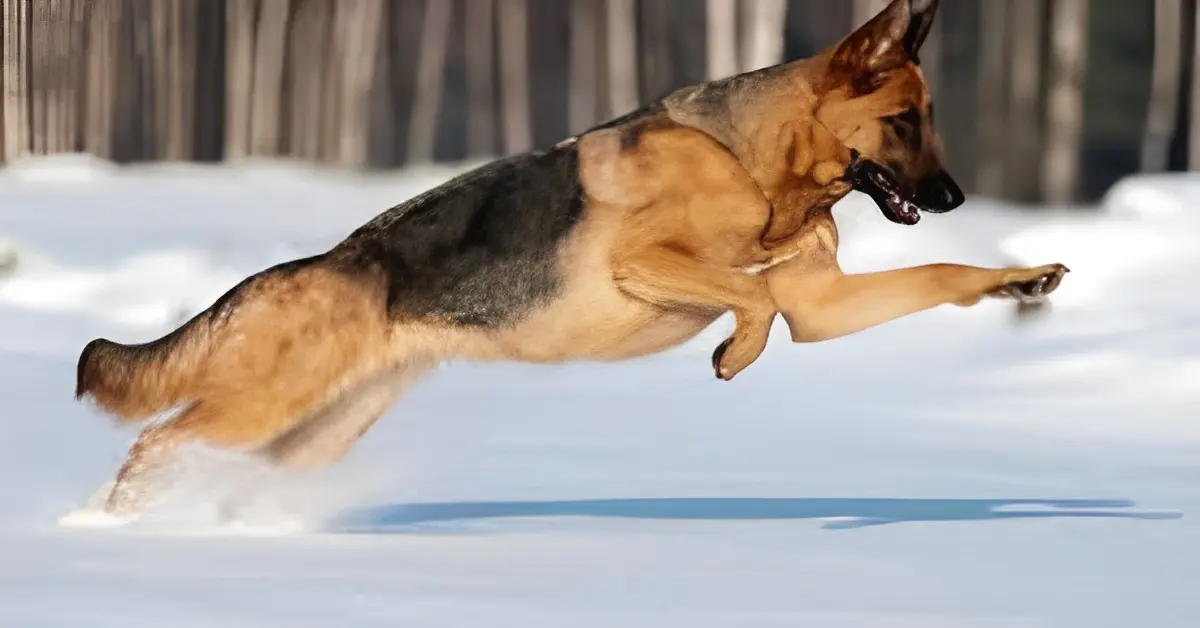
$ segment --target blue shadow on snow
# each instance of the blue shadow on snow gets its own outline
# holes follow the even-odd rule
[[[822,525],[823,529],[848,529],[907,522],[936,522],[1044,518],[1181,519],[1183,513],[1126,510],[1136,504],[1125,500],[903,499],[889,498],[634,498],[551,501],[413,503],[378,506],[347,512],[333,522],[326,530],[337,533],[382,533],[429,523],[521,517],[588,517],[665,520],[778,520],[835,519]]]

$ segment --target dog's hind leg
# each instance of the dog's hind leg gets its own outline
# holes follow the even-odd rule
[[[387,317],[384,288],[367,277],[350,275],[318,266],[293,272],[268,274],[248,288],[205,351],[206,358],[187,382],[189,405],[176,417],[146,429],[132,447],[105,505],[108,513],[123,515],[137,511],[147,496],[149,487],[161,479],[182,444],[195,443],[225,450],[250,453],[270,443],[363,378],[388,369],[417,353],[408,330],[393,328]]]
[[[410,360],[399,366],[365,377],[348,388],[329,404],[318,409],[262,448],[257,452],[262,458],[276,465],[302,469],[317,469],[334,464],[341,460],[351,448],[389,409],[400,395],[412,385],[431,368],[433,362]]]
[[[340,461],[366,432],[381,419],[400,396],[433,366],[433,361],[410,359],[400,365],[364,376],[348,386],[326,404],[317,408],[253,453],[255,457],[273,467],[306,470],[322,469]],[[246,478],[219,507],[221,519],[236,520],[264,486],[251,478]]]
[[[257,422],[263,429],[248,431],[242,423],[246,418],[236,409],[240,404],[233,402],[226,408],[200,404],[188,409],[173,419],[146,429],[135,443],[110,492],[106,509],[111,513],[124,514],[137,510],[153,491],[171,485],[176,451],[180,446],[193,442],[257,456],[274,465],[302,469],[316,469],[331,465],[342,459],[362,435],[382,417],[403,391],[416,382],[432,366],[428,361],[410,360],[402,365],[363,375],[329,395],[325,402],[299,417]]]

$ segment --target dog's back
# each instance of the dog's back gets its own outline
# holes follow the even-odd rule
[[[313,309],[312,302],[328,302],[334,293],[340,295],[337,309],[359,307],[360,315],[372,317],[371,329],[382,331],[402,322],[489,328],[506,325],[555,296],[563,283],[557,257],[559,245],[581,219],[585,204],[578,174],[578,150],[572,142],[545,152],[531,152],[495,161],[457,177],[378,215],[325,254],[270,267],[242,281],[207,309],[162,338],[143,344],[123,344],[96,338],[83,349],[77,365],[76,398],[88,396],[122,421],[140,420],[182,404],[205,402],[217,381],[275,378],[285,369],[274,357],[290,353],[280,348],[310,340],[307,346],[327,363],[331,354],[355,354],[332,362],[346,364],[329,370],[314,387],[323,391],[347,376],[359,353],[379,353],[366,362],[383,364],[394,359],[383,348],[350,351],[364,342],[346,338],[368,334],[368,330],[348,325],[348,319]],[[279,330],[298,328],[304,333],[292,337]]]
[[[582,218],[585,203],[578,173],[578,150],[570,143],[549,151],[520,154],[478,168],[385,212],[355,231],[331,253],[331,257],[350,267],[381,270],[386,275],[389,314],[401,320],[428,320],[459,325],[493,327],[510,323],[523,313],[553,297],[560,290],[561,278],[556,256],[560,244]]]

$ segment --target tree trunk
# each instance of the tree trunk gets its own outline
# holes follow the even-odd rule
[[[1190,101],[1190,127],[1188,147],[1188,169],[1192,171],[1200,171],[1200,2],[1196,2],[1194,9],[1194,14],[1184,19],[1191,19],[1194,25],[1193,38],[1197,41],[1193,44],[1192,75]]]
[[[468,116],[467,121],[467,154],[473,158],[491,156],[496,153],[495,50],[495,0],[466,0],[466,36],[465,49],[467,69]]]
[[[116,72],[118,68],[118,51],[119,21],[121,17],[121,0],[94,0],[87,4],[86,39],[84,63],[86,80],[84,85],[83,148],[86,152],[108,159],[113,159],[114,139],[113,135],[116,98]]]
[[[44,127],[45,139],[44,150],[48,153],[58,153],[71,151],[73,147],[72,129],[65,124],[71,108],[71,101],[74,97],[73,56],[70,46],[72,19],[70,0],[50,0],[46,7],[49,13],[40,17],[45,33],[45,60],[44,69],[48,74],[42,78],[45,95],[45,110]]]
[[[383,28],[383,0],[336,0],[335,9],[335,29],[335,37],[340,40],[340,55],[335,57],[338,68],[338,80],[329,86],[340,94],[338,115],[335,126],[334,159],[344,167],[362,168],[368,163],[369,145],[370,96],[374,75],[378,47]]]
[[[1035,202],[1039,198],[1043,129],[1042,75],[1046,17],[1045,0],[1010,0],[1010,19],[1012,24],[1025,27],[1010,29],[1011,69],[1009,73],[1009,99],[1008,120],[1005,130],[1006,140],[1006,189],[1009,197],[1020,202]]]
[[[221,161],[224,149],[226,74],[226,5],[229,0],[193,0],[195,4],[195,62],[193,84],[193,122],[191,130],[192,154],[194,159],[204,162]]]
[[[40,0],[39,6],[35,7],[35,11],[34,30],[40,35],[33,40],[41,45],[34,57],[39,60],[40,74],[33,79],[40,85],[34,97],[41,99],[41,104],[35,111],[35,116],[40,115],[36,131],[37,141],[40,145],[38,152],[44,154],[56,153],[62,150],[60,115],[69,76],[70,55],[66,49],[65,33],[70,27],[70,14],[64,14],[64,0]]]
[[[51,65],[54,60],[51,53],[49,40],[51,0],[32,0],[32,14],[29,27],[30,39],[29,51],[30,61],[29,66],[30,70],[31,106],[30,115],[32,148],[34,155],[45,155],[47,151],[47,112],[48,80],[55,72]]]
[[[1081,143],[1083,130],[1083,93],[1087,46],[1088,0],[1053,0],[1052,5],[1049,91],[1048,96],[1047,139],[1043,186],[1045,200],[1054,204],[1067,204],[1075,201],[1080,184]]]
[[[251,112],[254,76],[255,27],[259,0],[227,0],[227,42],[226,135],[225,148],[226,158],[234,160],[248,156],[251,152]]]
[[[274,156],[280,154],[281,144],[280,137],[282,113],[283,77],[286,59],[288,26],[290,11],[289,0],[260,0],[259,14],[255,26],[251,92],[249,106],[249,118],[250,152],[254,155]]]
[[[153,22],[152,17],[157,0],[130,0],[130,11],[132,35],[131,40],[134,55],[132,60],[131,69],[134,76],[138,135],[137,160],[154,160],[159,158],[158,147],[157,122],[163,114],[163,103],[158,98],[153,49]]]
[[[194,98],[196,49],[195,31],[198,14],[196,2],[201,0],[154,0],[149,8],[152,25],[151,58],[158,114],[156,118],[157,157],[170,160],[183,160],[192,158],[192,130],[194,123]]]
[[[288,74],[290,78],[289,107],[289,154],[303,160],[316,161],[321,158],[324,92],[325,88],[324,77],[328,74],[331,6],[328,0],[299,0],[291,25],[291,35],[289,39]]]
[[[980,48],[978,78],[979,96],[978,117],[979,141],[978,148],[979,158],[976,184],[979,193],[996,197],[1004,197],[1005,113],[1005,87],[1007,72],[1007,56],[1008,10],[1007,3],[993,1],[982,2],[980,17]]]
[[[605,22],[607,57],[607,87],[609,99],[607,117],[613,117],[627,113],[637,108],[639,104],[639,81],[637,39],[636,5],[634,0],[607,0]]]
[[[28,154],[30,147],[28,134],[29,124],[29,104],[28,42],[27,37],[29,17],[27,0],[3,0],[3,83],[4,161],[11,162]]]
[[[433,162],[436,145],[438,117],[443,94],[445,69],[452,15],[452,3],[448,0],[429,0],[425,6],[420,53],[416,76],[417,85],[408,138],[407,159],[409,163]]]
[[[1183,0],[1156,0],[1154,12],[1155,20],[1155,43],[1151,91],[1146,125],[1141,150],[1141,171],[1146,172],[1158,172],[1167,170],[1170,154],[1170,144],[1176,130],[1179,91],[1182,79],[1183,55],[1183,35],[1184,5]]]
[[[528,40],[527,24],[528,18],[526,0],[500,0],[499,13],[501,76],[501,88],[503,104],[503,133],[505,153],[510,155],[530,150],[533,141],[530,96],[530,74],[527,50]]]
[[[787,5],[786,0],[751,0],[742,4],[742,37],[741,68],[743,72],[756,70],[780,63],[783,59],[784,37],[784,28],[786,23]]]
[[[569,81],[568,125],[570,134],[580,133],[597,122],[597,103],[598,63],[596,51],[598,34],[596,4],[593,0],[572,0],[571,9],[571,47]]]
[[[706,76],[709,81],[736,75],[740,71],[738,40],[738,0],[706,0],[706,38],[707,42],[706,49],[707,56],[706,69]]]
[[[83,133],[84,79],[85,75],[83,70],[86,57],[84,57],[88,0],[64,0],[65,9],[70,17],[70,22],[66,30],[65,53],[68,58],[68,80],[63,102],[60,111],[60,126],[62,130],[63,144],[59,150],[75,153],[82,150]]]

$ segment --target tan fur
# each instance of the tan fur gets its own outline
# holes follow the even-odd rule
[[[169,385],[184,406],[179,415],[143,430],[119,471],[107,507],[112,513],[135,510],[149,481],[156,481],[177,447],[191,441],[229,450],[251,452],[269,446],[310,416],[383,413],[370,407],[346,409],[344,395],[379,395],[378,390],[362,390],[363,382],[382,377],[411,378],[421,370],[402,373],[400,367],[420,364],[443,334],[411,326],[396,328],[387,319],[382,283],[352,278],[320,264],[285,275],[266,274],[242,290],[236,309],[223,321],[204,321],[206,351],[198,351],[189,371]],[[327,445],[314,448],[302,434],[277,446],[274,457],[280,461],[303,466],[306,459],[336,457],[326,451],[340,447]],[[151,406],[158,398],[138,399],[139,394],[156,391],[164,374],[150,366],[129,374],[127,405]],[[372,421],[356,417],[363,426],[350,428],[360,435]],[[331,421],[330,435],[336,435],[339,421]],[[397,387],[389,402],[400,392]]]
[[[1012,286],[1037,281],[1041,295],[1054,291],[1067,269],[1060,264],[1028,269],[985,269],[944,264],[862,276],[842,276],[836,260],[838,236],[830,208],[852,190],[842,177],[851,161],[851,149],[882,162],[900,161],[910,174],[927,174],[940,165],[941,145],[930,125],[919,129],[926,150],[917,155],[897,152],[881,119],[914,108],[927,111],[931,103],[918,66],[880,54],[864,60],[855,56],[873,49],[878,33],[905,29],[905,0],[897,0],[875,20],[819,56],[770,69],[751,76],[752,87],[733,94],[725,114],[715,117],[704,107],[705,85],[683,89],[666,99],[667,115],[639,126],[636,146],[622,147],[621,137],[631,129],[606,130],[581,137],[581,174],[588,196],[592,230],[571,244],[568,267],[575,273],[571,295],[505,337],[503,358],[548,360],[587,357],[630,357],[654,353],[689,339],[726,311],[733,311],[738,326],[713,357],[718,377],[731,379],[761,355],[775,313],[782,312],[797,343],[830,339],[946,303],[971,305],[985,296],[1010,296]],[[882,73],[864,79],[883,82],[864,96],[855,92],[865,64]]]
[[[232,314],[181,333],[165,356],[125,366],[104,358],[81,370],[81,384],[106,410],[136,419],[169,405],[184,406],[180,416],[143,431],[118,475],[107,506],[113,512],[135,511],[145,498],[147,481],[162,471],[179,445],[195,441],[233,450],[255,452],[278,464],[312,469],[334,463],[379,419],[402,391],[435,364],[448,359],[499,360],[552,363],[574,360],[619,360],[655,353],[688,341],[725,312],[733,312],[737,329],[714,353],[715,373],[727,381],[751,365],[763,351],[776,313],[782,313],[796,342],[827,340],[942,304],[970,305],[987,296],[1013,296],[1021,289],[1041,296],[1055,290],[1066,267],[990,269],[944,264],[849,276],[837,266],[838,234],[830,208],[852,190],[844,176],[855,151],[876,161],[899,164],[910,177],[940,168],[941,149],[931,125],[922,125],[920,153],[903,152],[882,119],[915,108],[926,113],[931,105],[919,68],[886,44],[907,28],[908,0],[896,0],[880,16],[819,56],[680,91],[665,99],[662,112],[576,138],[586,217],[559,247],[562,293],[509,327],[471,328],[397,321],[388,318],[385,274],[351,277],[320,261],[291,272],[264,275],[247,287]],[[110,393],[109,381],[125,380],[125,396]]]

